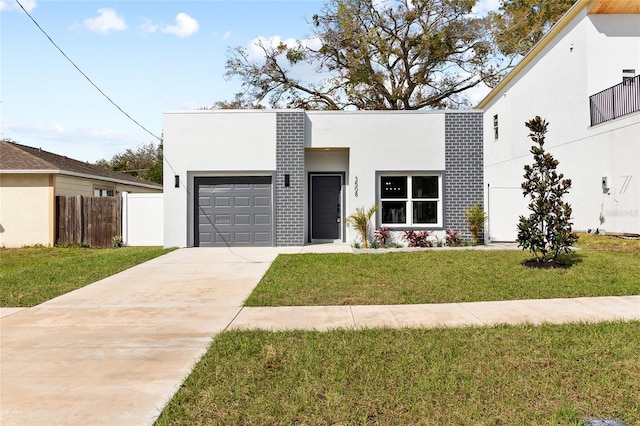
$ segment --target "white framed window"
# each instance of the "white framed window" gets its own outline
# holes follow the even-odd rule
[[[414,174],[387,174],[379,176],[379,203],[382,226],[393,228],[412,227],[442,227],[442,179],[440,174],[428,174],[416,173]]]
[[[115,196],[114,195],[114,191],[113,189],[95,188],[94,189],[94,196],[99,197]]]
[[[494,140],[498,140],[499,136],[499,129],[498,114],[495,114],[493,118],[494,137]]]

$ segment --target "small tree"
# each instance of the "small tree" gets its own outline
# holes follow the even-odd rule
[[[482,203],[476,203],[470,207],[465,209],[464,213],[466,218],[467,218],[469,230],[471,234],[472,240],[472,245],[478,245],[478,237],[480,233],[483,229],[487,218],[486,214],[481,204]]]
[[[528,217],[520,216],[518,227],[517,241],[519,246],[532,252],[536,262],[554,262],[561,252],[569,253],[571,247],[577,240],[577,235],[572,232],[571,216],[572,212],[571,206],[562,199],[564,195],[568,193],[571,186],[571,180],[556,172],[559,161],[554,159],[552,155],[544,150],[544,143],[548,125],[546,121],[537,116],[525,124],[530,131],[529,136],[536,145],[532,146],[530,150],[534,158],[534,164],[525,166],[524,181],[522,187],[524,196],[528,196],[530,200],[528,207],[531,213]]]
[[[372,217],[378,209],[378,205],[374,205],[368,211],[363,207],[356,208],[356,212],[351,215],[347,218],[347,223],[353,226],[355,230],[359,232],[365,249],[368,248],[369,223]]]

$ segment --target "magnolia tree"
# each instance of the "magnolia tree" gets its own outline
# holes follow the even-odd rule
[[[571,179],[565,179],[563,174],[555,171],[560,162],[544,149],[545,137],[549,123],[537,116],[525,124],[530,132],[529,136],[535,144],[531,147],[530,151],[534,158],[534,164],[524,166],[524,176],[525,180],[522,184],[523,194],[530,199],[528,207],[531,213],[528,217],[520,216],[518,227],[517,243],[525,250],[531,251],[536,262],[542,263],[555,261],[559,254],[569,252],[571,247],[577,240],[577,235],[572,232],[571,216],[572,212],[571,206],[563,200],[563,196],[568,193],[571,186]]]

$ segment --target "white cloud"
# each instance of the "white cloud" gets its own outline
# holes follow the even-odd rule
[[[118,15],[114,9],[108,8],[102,8],[97,10],[99,16],[95,18],[88,18],[83,21],[84,27],[91,31],[102,33],[107,33],[111,31],[121,31],[127,28],[126,24],[123,18]]]
[[[143,23],[139,25],[139,29],[141,32],[149,34],[157,32],[159,30],[160,26],[149,19],[143,19]]]
[[[226,31],[223,36],[223,40],[224,38],[225,40],[231,37],[232,33],[231,31]]]
[[[94,162],[102,158],[110,159],[115,154],[123,151],[129,147],[133,147],[151,142],[149,137],[139,133],[103,128],[67,128],[61,124],[23,121],[15,120],[2,120],[2,137],[8,137],[24,145],[38,147],[56,154],[64,155],[77,160]]]
[[[0,11],[4,11],[21,10],[20,6],[13,0],[0,0]],[[36,8],[37,5],[35,0],[20,0],[20,3],[28,13],[29,12]]]
[[[187,37],[193,34],[199,30],[199,25],[197,21],[185,13],[181,12],[176,17],[176,25],[170,25],[162,28],[162,32],[175,35],[182,38]]]
[[[484,15],[491,11],[498,11],[500,4],[500,0],[479,0],[473,8],[472,12],[473,14]]]
[[[14,133],[25,133],[38,135],[38,137],[47,139],[59,137],[64,131],[64,126],[56,123],[46,123],[26,122],[11,120],[3,120],[2,125],[4,135],[4,131]]]

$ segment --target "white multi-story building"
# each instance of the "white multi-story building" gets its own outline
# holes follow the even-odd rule
[[[552,29],[477,107],[484,110],[484,165],[485,204],[489,218],[486,234],[490,241],[513,241],[516,237],[519,216],[528,214],[527,203],[520,186],[523,180],[524,164],[532,164],[533,158],[529,151],[532,144],[525,123],[536,116],[546,119],[549,125],[545,146],[559,162],[558,170],[574,182],[567,201],[573,206],[574,230],[600,229],[610,233],[640,234],[640,75],[640,0],[579,0]]]

